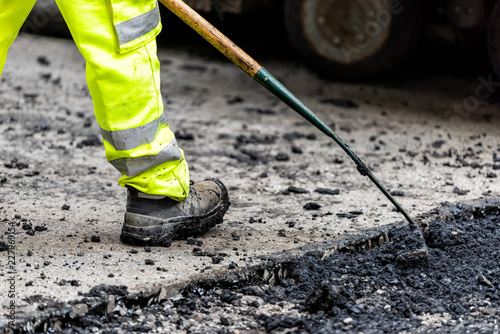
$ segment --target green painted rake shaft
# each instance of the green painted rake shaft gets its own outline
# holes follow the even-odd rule
[[[234,63],[258,82],[329,137],[333,139],[351,158],[357,166],[357,170],[364,176],[368,176],[371,180],[404,216],[409,223],[412,229],[420,229],[420,235],[422,231],[410,216],[371,172],[367,167],[349,148],[329,127],[266,70],[224,35],[181,0],[160,0],[160,2],[198,33]]]
[[[271,92],[325,134],[334,140],[347,154],[355,163],[360,174],[369,177],[371,181],[372,181],[403,215],[409,223],[412,229],[419,228],[409,214],[404,209],[394,198],[361,160],[325,123],[296,97],[283,85],[266,70],[262,67],[253,78]]]

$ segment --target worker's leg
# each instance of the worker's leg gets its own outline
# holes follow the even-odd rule
[[[124,243],[169,246],[172,240],[185,238],[202,233],[221,222],[229,204],[227,190],[220,181],[210,180],[194,184],[189,190],[189,174],[187,165],[163,114],[163,106],[160,91],[159,62],[157,58],[155,37],[161,28],[157,0],[112,0],[104,2],[100,0],[85,1],[57,0],[58,4],[76,42],[87,63],[87,81],[93,99],[96,117],[100,126],[108,160],[123,174],[119,184],[129,186],[125,219],[120,238]]]
[[[21,27],[37,0],[22,1],[0,0],[0,77],[7,57],[7,51],[19,32]]]
[[[187,164],[163,113],[163,105],[160,91],[159,62],[157,58],[155,38],[161,28],[158,6],[155,0],[126,1],[122,0],[103,1],[99,0],[88,1],[58,0],[58,5],[77,45],[86,61],[87,82],[93,101],[95,113],[103,138],[107,158],[113,166],[123,174],[118,183],[123,186],[130,186],[146,194],[163,195],[181,201],[189,194],[189,174]]]

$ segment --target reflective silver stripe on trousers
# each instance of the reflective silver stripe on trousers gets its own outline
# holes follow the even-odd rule
[[[136,39],[146,34],[156,28],[160,20],[160,16],[159,9],[157,4],[155,8],[150,11],[128,20],[115,25],[115,28],[118,36],[119,44],[122,45],[126,43]]]
[[[112,131],[108,131],[101,129],[101,136],[114,147],[118,151],[130,150],[154,142],[159,131],[160,127],[167,125],[167,117],[163,114],[155,120],[144,125],[137,127],[128,129]]]
[[[132,158],[121,158],[110,161],[111,164],[119,171],[123,173],[128,176],[134,176],[139,174],[147,170],[167,162],[181,160],[183,157],[177,144],[175,138],[162,150],[158,154]]]

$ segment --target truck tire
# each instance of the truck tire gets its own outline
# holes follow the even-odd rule
[[[399,63],[415,48],[422,34],[424,20],[422,1],[397,0],[286,0],[284,9],[286,30],[291,44],[304,59],[306,63],[321,75],[333,79],[356,80],[377,75],[389,70]]]
[[[496,76],[500,78],[500,1],[497,1],[494,6],[489,19],[487,35],[487,45],[489,58],[494,71]]]

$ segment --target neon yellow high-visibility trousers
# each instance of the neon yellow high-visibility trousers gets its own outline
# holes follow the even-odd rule
[[[56,0],[62,14],[79,49],[86,61],[86,70],[87,82],[93,101],[96,118],[100,127],[108,161],[123,174],[118,183],[123,186],[128,185],[148,194],[163,195],[180,201],[187,197],[189,189],[189,172],[182,150],[178,147],[174,134],[169,128],[164,112],[160,89],[160,74],[156,46],[156,37],[162,28],[157,0],[89,0],[85,1],[63,0]],[[6,58],[7,51],[32,7],[35,1],[22,1],[0,0],[0,75]]]
[[[37,0],[23,1],[0,0],[0,77],[7,57],[7,51],[17,35],[23,23]]]

